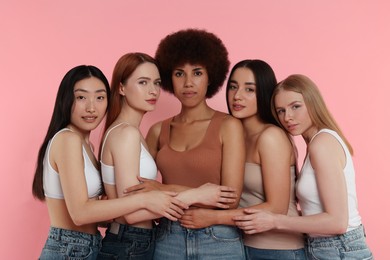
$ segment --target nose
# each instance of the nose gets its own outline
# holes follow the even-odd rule
[[[185,83],[184,81],[185,85],[183,86],[188,87],[192,87],[193,83],[192,85],[192,77],[191,76],[187,76],[186,74],[185,79]]]
[[[88,102],[86,110],[91,113],[95,112],[95,104],[93,100],[89,101],[91,102]]]
[[[160,89],[160,88],[153,84],[152,83],[149,89],[149,94],[151,94],[155,96],[159,93]]]
[[[241,100],[241,93],[240,89],[236,89],[233,93],[234,93],[233,96],[234,100]]]
[[[284,117],[284,120],[287,122],[292,119],[292,113],[290,109],[286,109]]]

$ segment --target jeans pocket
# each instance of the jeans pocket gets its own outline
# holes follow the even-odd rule
[[[369,260],[373,259],[373,256],[371,252],[368,248],[363,248],[365,249],[361,249],[353,251],[348,251],[343,253],[345,259],[354,259]]]
[[[67,256],[69,256],[65,259],[74,260],[80,260],[87,259],[93,252],[90,246],[85,245],[75,244],[69,243],[67,249]]]
[[[241,237],[239,232],[236,227],[227,226],[221,225],[216,225],[211,227],[210,226],[211,234],[211,235],[215,240],[225,242],[234,242],[240,240]]]

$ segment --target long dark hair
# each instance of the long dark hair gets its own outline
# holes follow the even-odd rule
[[[81,65],[71,69],[71,70],[66,73],[60,84],[57,94],[53,112],[46,136],[39,150],[37,160],[35,173],[32,186],[32,192],[34,197],[43,201],[45,198],[43,187],[43,161],[46,151],[49,142],[58,131],[70,124],[71,112],[74,100],[74,87],[77,82],[84,79],[93,77],[97,78],[103,82],[105,86],[108,99],[110,96],[110,90],[108,81],[102,71],[96,67],[88,65]]]
[[[257,115],[259,119],[265,123],[273,124],[279,126],[278,122],[273,116],[271,106],[272,95],[277,83],[276,77],[274,72],[270,65],[261,60],[255,59],[252,60],[248,59],[247,60],[243,60],[237,63],[232,69],[228,79],[227,84],[229,86],[230,81],[232,76],[236,69],[241,68],[246,68],[252,71],[255,80],[256,88],[257,110]],[[226,90],[226,99],[229,112],[231,115],[231,112],[228,103],[228,95],[229,87],[227,87]]]

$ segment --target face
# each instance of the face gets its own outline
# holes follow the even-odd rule
[[[148,62],[139,65],[129,78],[127,79],[125,83],[120,85],[120,93],[125,99],[127,105],[137,110],[142,112],[146,112],[154,110],[158,99],[160,94],[161,81],[160,76],[158,69],[155,64]]]
[[[105,86],[103,82],[97,78],[91,77],[79,81],[75,84],[74,89],[74,101],[72,106],[71,117],[71,126],[77,129],[81,132],[88,132],[96,128],[105,116],[106,111],[108,102],[107,99],[107,94]]]
[[[185,64],[185,65],[175,68],[172,73],[172,81],[175,95],[183,105],[188,106],[194,106],[200,103],[205,101],[205,97],[207,92],[208,84],[208,76],[206,68],[204,66],[200,65]]]
[[[313,135],[317,131],[315,126],[313,124],[304,101],[302,94],[292,91],[285,90],[281,90],[275,97],[275,107],[279,120],[285,129],[292,135],[301,135],[305,137],[309,137]]]
[[[228,84],[228,104],[231,112],[234,117],[241,119],[250,118],[248,117],[256,116],[257,110],[256,85],[253,73],[250,69],[246,68],[237,68],[233,73]]]

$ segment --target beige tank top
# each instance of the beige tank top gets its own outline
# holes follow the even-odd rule
[[[244,245],[261,249],[299,249],[304,247],[303,235],[300,233],[270,230],[266,232],[250,235],[244,234]],[[261,169],[260,165],[253,163],[247,163],[245,165],[244,185],[239,206],[242,207],[247,207],[262,203],[265,201],[265,195],[263,187]],[[293,165],[290,170],[291,174],[291,179],[290,200],[288,214],[290,216],[298,216],[298,211],[296,207],[295,192],[294,188],[295,186],[295,168]]]

